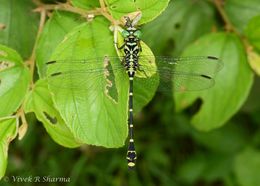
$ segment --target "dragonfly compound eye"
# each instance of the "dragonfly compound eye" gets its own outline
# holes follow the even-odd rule
[[[134,32],[134,36],[138,37],[136,38],[141,38],[142,34],[143,33],[139,30],[138,30]]]
[[[128,31],[124,30],[122,32],[122,36],[125,38],[129,36],[130,34]]]

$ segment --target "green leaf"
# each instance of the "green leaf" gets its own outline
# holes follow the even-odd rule
[[[192,117],[192,123],[197,129],[207,131],[221,126],[236,113],[245,101],[251,88],[253,80],[253,74],[248,65],[243,45],[239,39],[233,34],[218,33],[216,34],[210,34],[201,38],[191,45],[185,50],[183,55],[188,56],[196,56],[201,55],[214,56],[220,58],[224,64],[224,68],[218,73],[214,87],[204,91],[180,93],[175,93],[176,105],[176,109],[179,111],[184,108],[193,103],[196,99],[201,98],[202,100],[202,104],[199,111]]]
[[[67,12],[61,12],[55,11],[52,16],[47,22],[44,27],[43,31],[40,36],[37,46],[36,51],[36,59],[38,70],[40,77],[44,77],[46,72],[46,63],[49,59],[52,53],[57,46],[64,38],[67,33],[77,26],[81,24],[84,20],[81,19],[79,15],[74,14]]]
[[[84,83],[81,91],[72,87],[65,89],[53,86],[50,86],[50,90],[54,93],[54,101],[64,120],[75,137],[88,144],[105,146],[106,147],[118,147],[124,145],[124,142],[127,136],[127,111],[128,89],[128,79],[124,71],[123,71],[114,75],[115,83],[113,86],[116,90],[118,94],[115,99],[110,95],[106,91],[108,85],[106,84],[108,80],[105,75],[99,78],[96,77],[95,73],[79,73],[75,80],[78,83]],[[62,59],[69,59],[71,65],[61,67],[64,68],[69,68],[64,71],[75,71],[79,70],[77,64],[74,65],[76,59],[91,59],[108,55],[111,56],[116,56],[113,44],[113,36],[109,28],[109,23],[102,18],[96,18],[95,21],[84,24],[75,28],[72,32],[67,35],[65,40],[57,47],[52,57],[53,60]],[[91,64],[93,66],[85,66],[85,68],[95,68],[100,69],[104,68],[104,61],[101,60]],[[62,85],[70,85],[70,79],[57,78],[58,83]],[[55,65],[52,69],[50,65],[47,71],[48,75],[59,71]],[[120,61],[116,61],[113,63],[117,63]],[[85,71],[82,68],[80,70]]]
[[[260,164],[260,151],[249,147],[239,154],[237,156],[235,160],[235,165],[234,167],[236,179],[237,179],[240,186],[255,186],[259,184],[260,182],[259,172]]]
[[[196,130],[192,130],[192,135],[198,143],[199,143],[204,146],[208,149],[214,152],[219,152],[223,154],[230,154],[235,153],[237,152],[247,144],[247,136],[245,131],[238,125],[233,123],[229,123],[229,124],[222,127],[218,129],[208,132],[200,132]]]
[[[31,0],[22,0],[24,1],[16,0],[0,0],[0,23],[4,25],[4,29],[0,31],[0,43],[8,46],[18,51],[24,59],[28,59],[31,54],[34,44],[37,32],[38,25],[39,19],[39,14],[32,10],[36,7]]]
[[[229,0],[225,2],[224,7],[225,10],[228,16],[228,17],[237,29],[242,33],[247,24],[250,19],[259,14],[260,11],[259,0],[243,0],[245,1],[237,0]]]
[[[260,15],[253,17],[249,22],[245,30],[245,33],[247,37],[251,44],[255,47],[260,51]]]
[[[224,154],[220,153],[210,153],[209,152],[202,154],[198,153],[194,154],[187,160],[182,164],[181,165],[178,171],[179,177],[180,178],[182,182],[194,185],[194,183],[198,182],[202,180],[206,182],[213,182],[217,180],[221,180],[230,175],[230,174],[232,170],[233,156],[228,156]]]
[[[0,119],[0,180],[4,175],[6,170],[7,164],[8,151],[9,143],[16,137],[18,129],[18,119],[13,117],[11,118]]]
[[[148,0],[150,1],[142,0],[135,0],[131,1],[119,0],[107,0],[108,8],[109,12],[111,13],[114,18],[119,19],[123,16],[127,14],[132,12],[141,11],[142,13],[142,18],[139,22],[139,24],[143,24],[151,21],[161,14],[165,9],[168,6],[169,0]]]
[[[151,21],[161,14],[165,9],[168,6],[169,0],[152,0],[148,1],[142,0],[127,1],[123,0],[106,0],[106,2],[108,10],[112,15],[115,19],[119,19],[123,16],[133,12],[140,11],[142,12],[142,18],[139,22],[139,24],[143,24]],[[97,8],[95,7],[100,7],[99,2],[96,0],[97,1],[85,0],[73,0],[72,3],[74,6],[87,9],[87,10]]]
[[[193,156],[192,156],[182,164],[181,165],[178,169],[178,171],[177,173],[182,182],[191,184],[195,182],[202,176],[205,169],[206,169],[207,163],[205,157],[201,154],[193,154]]]
[[[168,48],[174,46],[174,54],[179,55],[182,50],[190,43],[196,39],[200,36],[211,31],[214,23],[214,8],[204,1],[176,0],[171,2],[165,11],[157,19],[143,27],[143,33],[144,39],[153,50],[156,53],[160,54],[164,54],[170,52]],[[158,33],[160,33],[160,37],[158,37]],[[170,43],[171,40],[174,43]]]
[[[86,9],[88,10],[90,9],[94,9],[98,7],[100,7],[99,2],[98,0],[73,0],[70,2],[74,5],[73,6]]]
[[[0,98],[1,96],[0,103],[1,107],[0,108],[0,117],[8,116],[9,115],[16,111],[22,102],[28,89],[30,80],[30,74],[28,69],[24,65],[22,59],[17,52],[3,45],[0,45]]]
[[[34,112],[38,120],[42,122],[45,128],[50,135],[54,141],[63,146],[71,148],[76,147],[77,147],[82,144],[78,141],[80,140],[75,139],[73,135],[69,129],[65,124],[59,113],[54,106],[48,87],[47,81],[43,79],[37,81],[31,92],[27,95],[27,99],[26,99],[24,108],[26,113],[30,112]]]

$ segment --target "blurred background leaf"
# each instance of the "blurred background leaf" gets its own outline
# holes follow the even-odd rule
[[[226,12],[229,18],[236,28],[241,32],[243,32],[248,23],[250,19],[259,14],[260,10],[259,1],[257,0],[248,0],[244,1],[238,0],[227,0],[229,1],[225,1],[224,6]]]
[[[22,0],[24,1],[16,0],[0,0],[0,23],[4,25],[4,28],[0,32],[0,43],[8,46],[18,51],[23,58],[24,59],[28,59],[30,56],[34,45],[38,27],[39,18],[39,14],[32,10],[36,7],[31,0]]]
[[[182,50],[190,43],[194,41],[197,38],[209,32],[214,29],[216,20],[214,19],[215,15],[215,11],[212,5],[205,1],[175,0],[170,2],[170,3],[166,10],[157,18],[143,27],[143,39],[150,47],[154,49],[155,54],[160,54],[169,55],[173,53],[175,56],[180,55]]]

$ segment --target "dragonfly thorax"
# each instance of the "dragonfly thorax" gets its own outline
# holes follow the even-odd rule
[[[127,32],[130,34],[124,38],[124,51],[125,55],[124,57],[125,67],[129,75],[130,76],[134,76],[134,74],[138,67],[138,60],[140,49],[140,39],[136,36],[135,32],[138,31],[136,28],[132,27],[128,28],[127,27]]]

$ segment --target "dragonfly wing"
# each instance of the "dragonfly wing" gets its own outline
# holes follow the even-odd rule
[[[107,58],[84,59],[80,60],[60,60],[52,61],[47,63],[48,68],[47,73],[47,77],[49,85],[55,88],[60,89],[83,90],[90,89],[94,86],[100,86],[109,83],[109,78],[113,75],[114,71],[119,71],[119,68],[124,69],[121,63],[119,58],[115,57],[110,57],[109,59]]]
[[[151,61],[144,62],[139,68],[140,73],[147,74],[146,72],[153,74],[152,72],[159,74],[160,78],[160,85],[158,90],[165,92],[174,90],[175,91],[188,91],[201,90],[209,88],[214,85],[214,80],[216,73],[222,68],[222,64],[218,59],[214,57],[204,56],[184,57],[180,58],[173,58],[166,56],[156,56],[156,62],[157,66],[155,67],[151,65]],[[146,58],[140,57],[143,61]]]

